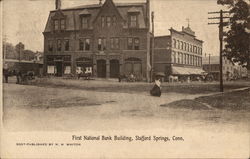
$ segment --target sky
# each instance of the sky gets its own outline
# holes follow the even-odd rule
[[[208,20],[208,12],[213,11],[219,11],[223,7],[216,4],[216,0],[151,0],[151,11],[155,11],[155,35],[170,35],[169,29],[172,27],[175,29],[180,31],[183,26],[187,27],[188,23],[187,19],[189,19],[191,29],[196,32],[197,38],[204,41],[203,48],[204,54],[219,55],[218,25],[208,25],[208,22],[218,22],[215,20]],[[35,51],[43,51],[44,40],[42,32],[44,31],[50,11],[55,9],[55,0],[2,0],[3,14],[3,34],[7,41],[15,45],[19,42],[25,43],[25,49],[29,49]],[[62,8],[67,8],[87,4],[94,4],[99,3],[99,0],[62,0]],[[115,2],[144,2],[147,0],[112,0]]]

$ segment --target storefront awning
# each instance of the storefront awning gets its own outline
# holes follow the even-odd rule
[[[192,68],[178,67],[172,67],[172,74],[175,75],[202,75],[202,74],[206,72],[202,69],[196,68]]]

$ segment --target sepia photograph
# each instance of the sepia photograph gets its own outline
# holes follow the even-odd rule
[[[1,62],[2,69],[1,135],[0,158],[241,158],[250,159],[250,0],[244,0],[0,0],[1,22],[0,37],[2,57]]]

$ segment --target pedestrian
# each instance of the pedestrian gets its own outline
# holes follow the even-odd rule
[[[19,70],[15,70],[15,73],[17,81],[16,84],[20,84],[20,79],[22,75],[21,71]]]
[[[150,92],[151,95],[156,97],[160,97],[161,95],[161,81],[160,77],[156,77],[155,82],[155,84],[153,88]]]

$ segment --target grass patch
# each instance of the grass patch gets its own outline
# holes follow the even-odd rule
[[[211,106],[218,109],[235,110],[237,111],[240,110],[250,111],[250,89],[246,89],[246,90],[237,91],[226,93],[221,94],[217,95],[200,97],[195,99],[196,101],[209,104]]]

